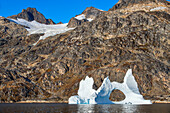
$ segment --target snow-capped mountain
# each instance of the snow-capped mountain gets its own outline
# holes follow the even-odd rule
[[[170,88],[169,83],[170,58],[169,52],[170,48],[169,43],[170,31],[170,13],[169,2],[164,0],[121,0],[108,11],[103,11],[92,7],[88,8],[80,14],[70,19],[69,24],[58,24],[53,25],[45,19],[39,19],[42,15],[35,11],[25,10],[18,15],[11,18],[0,17],[0,102],[17,102],[29,100],[53,100],[57,102],[67,102],[70,97],[78,93],[79,82],[87,76],[92,77],[94,81],[93,88],[95,91],[102,85],[103,81],[108,81],[107,76],[109,76],[110,82],[116,81],[118,83],[123,83],[125,74],[129,68],[133,70],[133,75],[137,83],[140,94],[146,99],[153,100],[151,101],[160,100],[169,101]],[[119,89],[110,93],[110,101],[120,101],[127,97]],[[34,20],[27,15],[27,11],[30,11],[31,15],[37,17]],[[129,82],[127,87],[133,88]],[[104,87],[109,84],[106,84],[101,87]]]

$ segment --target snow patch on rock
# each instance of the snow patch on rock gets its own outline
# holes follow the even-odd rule
[[[77,20],[81,20],[86,19],[85,15],[84,14],[80,14],[82,15],[79,15],[75,17]]]
[[[166,7],[157,7],[152,9],[149,11],[161,10],[166,9]]]
[[[79,15],[73,18],[77,18],[75,19],[80,20],[86,19],[90,22],[94,19],[90,18],[85,18],[87,17],[83,14]]]
[[[43,40],[50,36],[53,36],[57,34],[63,33],[69,30],[71,30],[74,28],[69,28],[68,29],[67,24],[68,23],[64,24],[50,25],[42,24],[36,21],[35,20],[30,22],[24,19],[22,19],[18,18],[17,20],[13,19],[8,19],[18,24],[23,25],[29,28],[25,28],[27,29],[29,33],[28,35],[33,34],[34,34],[44,33],[44,35],[40,37],[40,38],[36,43],[32,44],[35,45],[37,44],[39,40]]]
[[[90,22],[94,20],[92,18],[88,18],[86,19]]]

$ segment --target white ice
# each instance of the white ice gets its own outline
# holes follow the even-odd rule
[[[137,83],[135,80],[134,76],[132,75],[132,71],[133,70],[129,69],[126,74],[124,78],[124,82],[122,83],[114,82],[110,82],[109,78],[107,76],[104,80],[102,84],[98,89],[97,91],[92,88],[94,82],[92,78],[86,77],[84,81],[83,79],[80,83],[79,89],[78,91],[78,95],[74,96],[71,96],[69,99],[69,104],[152,104],[150,100],[145,100],[141,94],[140,93],[138,88]],[[113,90],[114,90],[117,89],[123,92],[125,96],[125,98],[123,101],[115,102],[109,100],[110,95]]]
[[[33,45],[36,45],[37,44],[39,40],[42,40],[50,36],[53,36],[57,34],[63,33],[69,30],[71,30],[74,28],[69,28],[67,27],[67,23],[65,24],[49,25],[38,23],[40,22],[32,21],[30,22],[26,20],[18,18],[17,20],[13,19],[8,19],[18,24],[23,25],[28,27],[30,27],[25,29],[27,29],[29,33],[28,35],[32,34],[43,33],[44,33],[44,35],[40,37],[41,38]]]
[[[69,98],[69,103],[72,104],[87,104],[94,103],[93,96],[91,95],[94,95],[96,91],[92,88],[93,86],[93,82],[94,84],[93,78],[88,78],[90,77],[86,76],[85,80],[81,80],[80,83],[78,92],[78,96],[73,96]]]
[[[151,11],[159,10],[166,9],[166,7],[165,7],[157,7],[150,10]]]
[[[106,77],[103,82],[102,84],[98,89],[95,94],[96,94],[95,101],[96,103],[94,104],[113,104],[113,102],[109,100],[110,95],[112,91],[114,88],[111,83],[109,79],[109,77]]]
[[[80,15],[79,15],[73,18],[77,18],[75,19],[80,20],[86,19],[90,22],[94,20],[91,18],[85,18],[87,17],[83,14],[82,14]]]
[[[83,98],[85,98],[90,96],[96,91],[92,88],[94,83],[93,78],[89,78],[87,75],[86,78],[87,79],[80,81],[80,86],[78,91],[78,95],[82,97]]]
[[[140,94],[137,83],[133,75],[132,76],[132,71],[133,70],[129,69],[126,74],[124,78],[124,82],[123,83],[113,82],[112,81],[112,86],[116,89],[118,89],[124,93],[125,97],[126,98],[122,101],[118,102],[113,102],[116,104],[151,104],[151,101],[149,100],[145,100],[141,94]]]
[[[92,18],[88,18],[86,19],[90,22],[94,20]]]
[[[82,15],[79,15],[75,17],[77,20],[81,20],[86,19],[85,15],[84,14],[80,14]]]

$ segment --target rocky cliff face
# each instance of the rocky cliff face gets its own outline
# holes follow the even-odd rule
[[[56,24],[50,19],[46,19],[43,14],[42,14],[39,12],[34,8],[27,7],[29,8],[25,9],[27,10],[23,9],[22,12],[17,15],[10,16],[7,18],[11,18],[15,19],[20,18],[24,19],[28,21],[33,21],[34,20],[41,23],[46,24]]]
[[[153,99],[170,101],[169,93],[170,94],[169,74],[170,70],[170,56],[169,52],[170,48],[170,31],[170,23],[169,19],[170,13],[166,10],[147,11],[143,10],[125,12],[118,9],[113,11],[109,11],[97,16],[92,22],[87,22],[78,26],[73,30],[65,33],[50,37],[40,42],[36,45],[32,46],[42,34],[36,34],[27,36],[27,32],[24,27],[11,22],[4,18],[0,20],[1,25],[0,30],[0,50],[0,88],[1,102],[15,102],[23,100],[38,100],[40,99],[62,101],[67,100],[71,95],[76,95],[78,88],[79,82],[87,76],[90,76],[94,78],[95,82],[93,87],[96,89],[100,86],[105,77],[108,75],[111,81],[122,82],[126,72],[130,67],[133,71],[133,74],[139,86],[140,93],[147,99]],[[120,100],[124,98],[124,95],[118,90],[112,92],[110,99],[115,100]],[[168,10],[170,8],[165,6]]]
[[[87,19],[89,19],[93,20],[97,18],[96,17],[103,14],[104,13],[106,12],[101,10],[100,10],[93,7],[89,7],[85,9],[82,13],[82,14],[76,16],[76,17],[79,16],[84,15],[84,18],[82,19],[76,19],[75,17],[71,18],[68,24],[68,27],[72,27],[70,28],[76,27],[88,22],[92,22]]]
[[[170,3],[168,1],[164,0],[118,0],[120,1],[109,10],[109,11],[113,11],[113,10],[125,8],[134,6],[134,5],[138,4],[143,5],[150,4],[154,5],[152,4],[161,4],[170,5]]]

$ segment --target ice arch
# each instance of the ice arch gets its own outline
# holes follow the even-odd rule
[[[134,76],[132,75],[132,71],[133,70],[129,69],[126,74],[124,78],[124,82],[122,83],[114,82],[110,82],[109,78],[107,76],[104,80],[102,84],[98,89],[97,91],[92,88],[94,82],[92,78],[86,77],[85,80],[82,80],[79,87],[78,94],[77,96],[71,96],[69,99],[69,104],[151,104],[151,101],[149,100],[144,100],[143,96],[140,93],[138,88],[137,83],[135,80]],[[124,93],[125,97],[125,98],[123,101],[115,102],[109,100],[110,95],[111,93],[114,89],[118,89]]]

